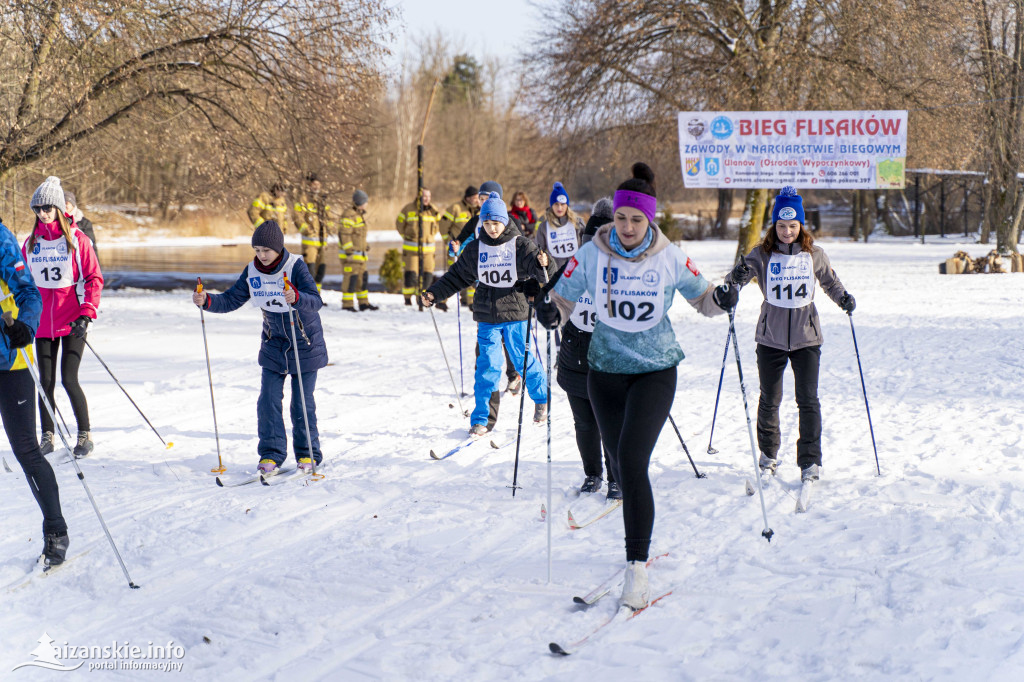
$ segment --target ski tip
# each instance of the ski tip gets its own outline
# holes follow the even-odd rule
[[[550,653],[564,656],[568,656],[571,652],[566,650],[560,645],[556,643],[552,642],[549,643],[549,647]]]
[[[755,488],[750,479],[745,479],[745,492],[747,496],[753,496],[755,492]]]
[[[219,476],[215,479],[217,486],[221,487],[225,487],[224,483],[223,482]]]
[[[582,597],[578,596],[574,596],[572,601],[576,604],[583,605],[589,605],[587,601]]]
[[[265,476],[261,474],[260,477],[260,483],[265,486],[269,486],[271,485]]]
[[[436,454],[434,450],[430,450],[430,457],[435,460],[437,460],[441,458]]]
[[[493,440],[492,441],[491,439],[490,444],[493,449],[500,449],[500,445],[498,444]]]

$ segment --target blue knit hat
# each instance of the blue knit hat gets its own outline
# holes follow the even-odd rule
[[[560,182],[554,182],[553,190],[549,198],[549,205],[553,205],[556,203],[569,204],[569,198],[567,193],[563,186]]]
[[[793,186],[784,186],[775,199],[772,214],[772,222],[773,226],[778,220],[796,220],[802,224],[805,224],[805,216],[802,199]]]
[[[484,202],[480,210],[479,219],[482,224],[485,221],[497,221],[507,226],[509,221],[506,205],[497,192],[491,192],[488,199]]]
[[[503,191],[501,185],[495,181],[487,181],[482,183],[478,191],[478,194],[485,194],[496,193],[500,199],[503,195]]]

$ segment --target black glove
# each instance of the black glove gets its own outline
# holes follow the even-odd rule
[[[92,321],[90,317],[82,315],[71,323],[71,335],[76,338],[80,339],[86,336],[88,324]]]
[[[560,320],[560,316],[558,308],[554,303],[548,301],[544,298],[536,300],[535,309],[538,322],[547,329],[554,330],[559,326]]]
[[[733,282],[740,284],[746,284],[749,280],[751,276],[751,268],[744,263],[746,262],[741,260],[732,271],[730,276]]]
[[[9,344],[12,349],[22,348],[27,346],[33,341],[33,333],[30,327],[20,320],[14,320],[10,327],[2,323],[2,330],[9,340]]]
[[[849,314],[855,310],[856,306],[856,302],[853,296],[845,291],[839,302],[839,305],[841,309]]]
[[[739,288],[726,283],[715,288],[712,297],[714,302],[723,310],[728,311],[732,309],[737,305],[739,296]]]

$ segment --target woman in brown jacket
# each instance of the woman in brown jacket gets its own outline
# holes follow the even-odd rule
[[[780,446],[779,412],[784,371],[788,363],[792,364],[795,381],[795,395],[799,413],[799,438],[797,442],[797,462],[801,469],[801,480],[818,480],[822,463],[820,406],[817,391],[822,339],[820,323],[813,299],[816,280],[827,296],[849,314],[857,305],[835,273],[825,252],[813,243],[811,233],[805,228],[802,200],[793,187],[784,187],[776,198],[772,213],[772,225],[761,242],[734,269],[725,281],[741,287],[756,277],[765,299],[762,305],[755,336],[760,388],[760,397],[757,414],[757,433],[762,473],[774,475]]]

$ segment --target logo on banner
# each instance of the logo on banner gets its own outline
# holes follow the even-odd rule
[[[709,176],[717,176],[720,169],[720,159],[716,157],[706,158],[704,163],[705,167],[705,173]]]
[[[703,135],[706,130],[705,122],[702,119],[694,118],[687,121],[687,131],[693,138],[698,139]]]
[[[686,161],[686,174],[689,176],[697,176],[700,171],[700,158],[698,157],[692,158],[687,156]]]
[[[611,268],[611,280],[610,284],[613,285],[617,283],[618,279],[618,268]],[[603,276],[603,280],[607,285],[608,281],[608,272],[609,268],[605,268],[602,274]]]
[[[262,286],[262,281],[260,277],[250,277],[249,280],[250,286],[254,289],[260,289]]]
[[[792,220],[796,218],[797,214],[793,207],[785,207],[780,210],[779,215],[779,219],[786,220]]]
[[[710,131],[713,137],[717,139],[722,140],[729,138],[733,133],[733,125],[730,119],[724,116],[719,116],[712,120]]]
[[[769,264],[771,274],[775,275],[779,275],[781,271],[781,264],[773,262]]]

